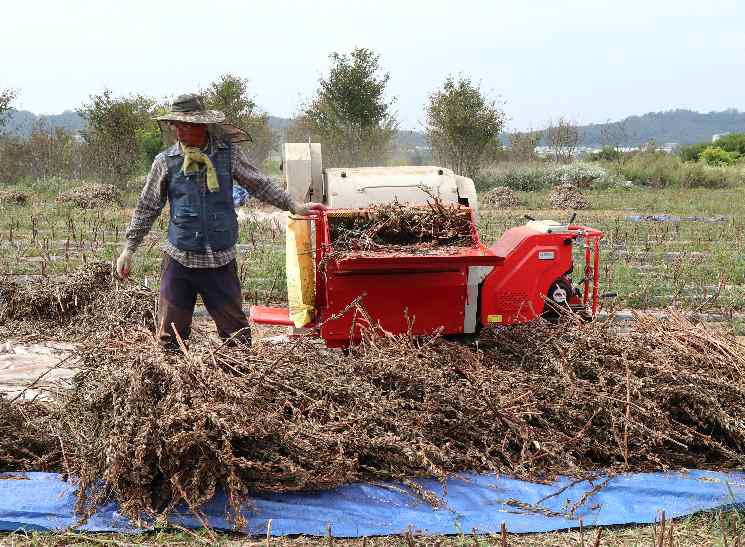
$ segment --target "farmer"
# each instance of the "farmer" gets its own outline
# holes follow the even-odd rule
[[[173,131],[178,142],[155,157],[126,234],[126,245],[116,262],[118,277],[127,278],[131,267],[133,254],[160,214],[166,202],[170,202],[170,216],[167,239],[162,244],[163,255],[158,312],[157,336],[162,347],[168,350],[178,350],[174,329],[184,341],[189,337],[197,294],[201,296],[210,315],[215,321],[220,337],[250,346],[251,338],[249,323],[242,307],[242,294],[237,272],[235,244],[238,238],[238,224],[233,204],[233,187],[234,181],[250,192],[253,197],[303,217],[326,207],[318,203],[299,204],[249,162],[237,142],[248,137],[235,127],[225,123],[224,113],[205,109],[201,97],[188,93],[175,98],[170,113],[156,118],[164,131]]]

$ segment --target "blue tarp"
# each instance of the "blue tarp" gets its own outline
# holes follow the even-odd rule
[[[234,204],[236,208],[244,204],[250,199],[251,195],[247,190],[240,186],[234,183],[232,195]]]
[[[445,493],[442,485],[433,480],[419,480],[420,484],[441,496],[448,505],[438,510],[418,499],[407,488],[394,484],[352,484],[328,491],[261,495],[254,498],[254,507],[244,513],[248,518],[247,533],[265,535],[270,519],[272,535],[326,535],[329,528],[336,537],[354,537],[405,533],[409,529],[428,534],[457,534],[461,531],[498,532],[503,521],[510,532],[539,532],[578,527],[581,517],[585,526],[654,522],[663,509],[669,518],[725,506],[745,503],[745,473],[725,473],[692,471],[685,473],[653,473],[620,475],[612,478],[586,501],[572,516],[566,511],[595,486],[602,484],[603,479],[573,485],[570,479],[562,478],[552,485],[536,484],[493,475],[464,474],[447,482]],[[0,474],[0,530],[61,530],[76,524],[73,508],[75,499],[74,485],[61,481],[59,475],[43,473],[7,474]],[[143,531],[131,526],[117,511],[116,505],[112,503],[103,507],[80,530],[132,532]],[[204,509],[211,527],[226,529],[231,527],[225,518],[226,500],[224,495],[217,495]],[[201,527],[200,521],[183,510],[173,513],[169,523],[191,528]],[[516,500],[525,505],[521,509],[517,503],[504,504],[509,500]]]
[[[653,222],[670,222],[675,223],[683,221],[693,221],[711,223],[726,222],[727,218],[723,216],[708,217],[696,216],[678,216],[667,214],[654,214],[652,215],[632,215],[625,217],[625,221],[640,222],[648,221]]]

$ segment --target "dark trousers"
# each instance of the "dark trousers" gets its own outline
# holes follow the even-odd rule
[[[168,349],[178,349],[178,345],[173,329],[175,328],[182,340],[187,340],[190,334],[193,314],[197,295],[201,295],[208,312],[215,322],[220,337],[225,340],[237,333],[234,340],[250,346],[251,336],[249,322],[242,308],[242,294],[235,260],[220,268],[187,268],[164,253],[161,271],[158,320],[158,337],[160,345]]]

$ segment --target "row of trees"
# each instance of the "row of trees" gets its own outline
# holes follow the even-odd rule
[[[132,175],[139,174],[149,166],[155,155],[165,147],[164,137],[154,117],[168,110],[169,104],[144,95],[115,96],[109,89],[93,96],[76,110],[86,121],[86,128],[77,135],[60,128],[52,128],[43,120],[36,122],[28,139],[4,135],[0,141],[0,159],[4,166],[4,179],[12,181],[25,177],[37,179],[56,175],[71,178],[95,178],[123,185]],[[224,111],[230,122],[247,132],[254,140],[247,148],[248,156],[259,165],[277,145],[277,138],[268,126],[268,115],[257,108],[248,91],[248,80],[226,73],[201,91],[209,108]],[[16,94],[13,90],[0,90],[0,135],[6,122]]]
[[[347,54],[331,53],[328,74],[320,79],[315,94],[302,105],[287,131],[287,140],[296,142],[320,141],[324,148],[324,163],[328,166],[359,166],[384,164],[392,152],[398,125],[395,110],[395,99],[386,96],[390,75],[382,70],[379,55],[370,49],[357,48]],[[41,126],[36,127],[30,142],[14,142],[16,156],[22,156],[24,147],[36,140],[36,164],[45,156],[37,150],[64,142],[67,152],[63,163],[80,174],[93,169],[98,177],[120,183],[142,170],[164,146],[160,128],[151,118],[169,108],[167,102],[141,95],[117,97],[107,90],[92,97],[77,110],[86,119],[86,128],[81,133],[82,141],[69,134]],[[472,177],[477,175],[482,165],[496,158],[501,148],[500,135],[507,119],[501,105],[482,91],[479,84],[464,76],[447,78],[441,87],[430,94],[425,106],[426,120],[425,130],[436,163],[453,169],[456,173]],[[261,164],[278,145],[278,137],[269,126],[267,114],[259,109],[251,96],[248,80],[232,74],[225,74],[200,91],[209,107],[225,112],[228,121],[247,132],[253,139],[246,149],[254,162]],[[562,119],[542,133],[528,132],[511,134],[513,156],[524,159],[533,157],[536,145],[542,139],[551,147],[558,161],[571,159],[577,147],[578,137],[576,126]],[[0,92],[0,128],[15,96],[13,91]],[[37,167],[35,174],[48,170]]]

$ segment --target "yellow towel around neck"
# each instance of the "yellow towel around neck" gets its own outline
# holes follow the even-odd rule
[[[188,147],[180,142],[181,150],[184,157],[182,172],[185,174],[196,172],[199,168],[199,164],[205,165],[207,170],[207,188],[209,192],[214,192],[219,190],[219,185],[215,168],[209,157],[203,151],[196,147]]]

